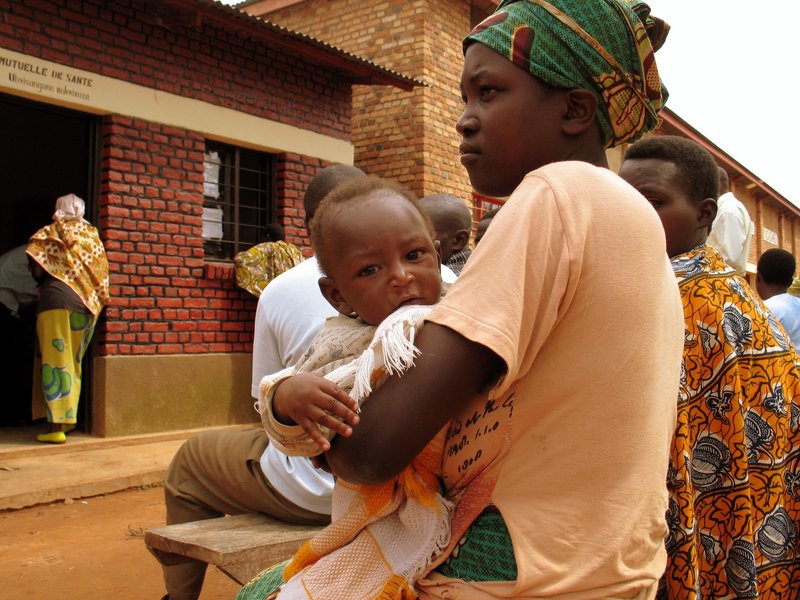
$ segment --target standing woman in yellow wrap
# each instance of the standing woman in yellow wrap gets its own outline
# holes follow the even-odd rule
[[[81,386],[81,362],[94,332],[98,316],[109,299],[108,263],[105,251],[96,228],[84,219],[85,202],[72,193],[57,199],[53,223],[42,228],[31,237],[26,251],[31,271],[39,286],[39,300],[37,308],[37,334],[42,358],[41,379],[50,427],[48,433],[37,434],[37,441],[47,443],[65,443],[67,432],[75,427]]]

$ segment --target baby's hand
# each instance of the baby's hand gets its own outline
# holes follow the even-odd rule
[[[307,373],[301,373],[281,381],[274,392],[272,409],[275,418],[284,423],[295,423],[301,426],[305,432],[320,448],[324,452],[330,449],[330,443],[324,436],[317,425],[325,426],[335,433],[349,437],[352,433],[351,425],[357,425],[359,420],[357,403],[332,382],[318,375]]]

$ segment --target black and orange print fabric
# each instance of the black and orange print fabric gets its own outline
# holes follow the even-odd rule
[[[712,248],[703,247],[673,258],[672,265],[679,282],[685,317],[685,346],[678,401],[678,419],[669,468],[668,563],[659,596],[674,599],[726,598],[795,598],[800,588],[800,545],[797,540],[800,514],[800,360],[782,328],[747,283]]]

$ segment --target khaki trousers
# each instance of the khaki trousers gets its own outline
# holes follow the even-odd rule
[[[268,439],[263,429],[254,427],[246,429],[206,431],[188,439],[180,448],[170,464],[165,481],[166,524],[173,524],[250,512],[259,512],[288,522],[307,524],[328,524],[331,516],[311,512],[297,506],[287,500],[272,488],[261,470],[260,458],[268,444]],[[200,594],[207,565],[199,560],[183,564],[163,567],[165,583],[170,600],[196,600]]]

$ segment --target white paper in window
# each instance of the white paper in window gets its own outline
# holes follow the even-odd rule
[[[223,213],[222,209],[207,207],[203,207],[203,224],[202,237],[205,239],[219,240],[223,238],[223,230],[222,223]]]
[[[206,152],[204,155],[204,195],[213,198],[219,198],[220,195],[219,186],[220,160],[217,152]]]

